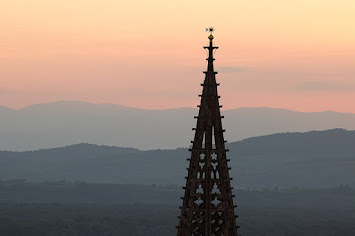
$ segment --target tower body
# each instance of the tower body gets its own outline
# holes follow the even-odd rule
[[[179,217],[178,236],[195,236],[199,235],[210,236],[214,235],[233,236],[237,235],[236,217],[234,210],[232,189],[230,181],[233,179],[229,177],[228,159],[226,157],[225,141],[223,134],[225,130],[222,127],[222,117],[220,111],[219,98],[217,90],[216,75],[213,64],[214,59],[213,54],[214,50],[219,48],[213,45],[213,34],[209,36],[210,41],[208,46],[203,48],[208,49],[209,56],[206,60],[208,61],[207,71],[204,71],[205,75],[205,79],[203,85],[203,90],[199,107],[199,114],[195,117],[197,121],[195,132],[194,140],[192,141],[191,156],[189,165],[184,197],[182,197],[183,203],[181,207],[181,213]]]

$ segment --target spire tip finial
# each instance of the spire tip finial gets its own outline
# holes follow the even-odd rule
[[[208,38],[211,40],[209,41],[212,41],[214,37],[213,34],[214,30],[215,31],[214,27],[208,27],[210,28],[205,28],[205,29],[206,32],[210,32],[210,34]]]

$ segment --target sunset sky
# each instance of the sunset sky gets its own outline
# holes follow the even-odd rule
[[[218,72],[217,79],[220,84],[221,103],[227,109],[241,107],[271,107],[284,108],[300,111],[318,111],[329,110],[355,113],[355,0],[237,0],[223,1],[181,0],[177,1],[155,0],[148,1],[98,0],[1,0],[0,5],[0,105],[19,108],[32,104],[64,100],[77,100],[98,103],[110,103],[150,109],[160,109],[176,107],[195,107],[199,102],[200,84],[204,78],[202,71],[206,68],[206,53],[201,46],[209,44],[204,27],[215,26],[215,44],[221,48],[215,54],[215,67]]]

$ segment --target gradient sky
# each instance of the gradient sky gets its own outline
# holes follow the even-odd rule
[[[99,103],[111,103],[151,109],[160,109],[174,107],[193,107],[199,103],[200,84],[204,78],[202,72],[206,67],[206,52],[201,48],[209,42],[204,27],[212,26],[216,27],[215,42],[221,48],[215,53],[221,101],[225,108],[266,106],[284,108],[300,111],[317,111],[330,110],[355,113],[355,0],[237,0],[223,1],[181,0],[177,1],[155,0],[148,1],[98,0],[1,0],[0,5],[0,105],[19,108],[32,104],[63,100],[78,100]]]

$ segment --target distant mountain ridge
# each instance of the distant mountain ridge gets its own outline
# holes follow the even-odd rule
[[[181,108],[161,110],[148,110],[111,104],[94,104],[86,102],[68,101],[61,101],[52,103],[33,105],[17,110],[0,106],[0,150],[8,150],[19,151],[32,150],[62,146],[83,142],[117,146],[138,148],[143,150],[185,147],[190,144],[189,139],[193,139],[192,129],[196,124],[193,116],[197,115],[198,110],[194,108]],[[331,112],[331,111],[307,113],[274,108],[237,108],[221,111],[224,116],[223,125],[226,129],[225,138],[230,141],[238,141],[246,138],[283,132],[305,132],[313,130],[325,130],[334,128],[355,129],[355,114]]]
[[[229,174],[234,178],[232,185],[242,187],[272,187],[276,184],[282,187],[332,187],[344,184],[355,186],[355,131],[349,131],[341,129],[335,129],[324,131],[315,131],[303,133],[283,133],[252,138],[226,144],[230,150],[227,154],[232,168]],[[78,144],[70,146],[36,151],[18,152],[0,151],[0,180],[19,179],[26,179],[32,181],[43,181],[76,180],[92,182],[130,184],[160,184],[183,185],[187,174],[186,169],[190,155],[186,147],[172,150],[157,150],[141,151],[136,149],[94,145],[90,144]]]

